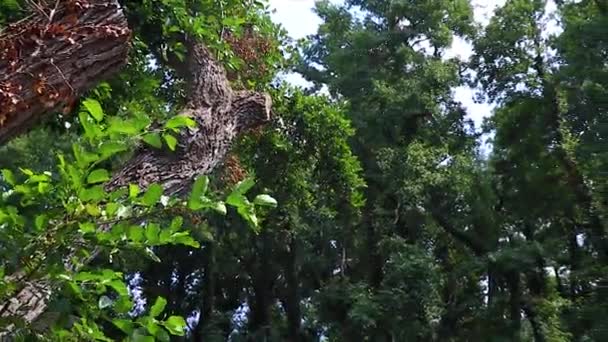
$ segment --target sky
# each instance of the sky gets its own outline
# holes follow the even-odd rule
[[[313,11],[315,0],[270,0],[270,7],[274,10],[273,17],[274,21],[281,24],[288,32],[290,36],[296,39],[303,38],[310,34],[315,33],[321,21]],[[475,103],[473,99],[474,95],[474,91],[468,87],[460,87],[453,89],[455,98],[462,103],[467,110],[468,115],[475,123],[477,128],[480,128],[483,118],[490,115],[493,107],[489,104],[485,103]],[[485,24],[489,19],[495,8],[504,4],[505,0],[473,0],[475,20]],[[461,39],[456,38],[450,49],[446,54],[446,58],[457,57],[467,60],[471,55],[472,51],[471,44]],[[306,82],[301,76],[291,74],[284,79],[296,85],[306,86]],[[339,4],[343,2],[342,0],[329,0],[333,3]]]

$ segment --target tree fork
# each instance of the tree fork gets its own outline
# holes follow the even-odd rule
[[[16,23],[10,24],[0,35],[0,145],[16,136],[29,130],[50,114],[56,112],[69,113],[78,97],[101,81],[116,73],[126,62],[131,34],[126,18],[116,0],[58,0],[47,7],[37,6],[33,10],[34,14]]]
[[[233,91],[226,76],[224,68],[218,64],[204,44],[188,38],[186,42],[188,54],[184,68],[190,76],[186,78],[188,86],[188,98],[187,104],[180,114],[189,116],[197,122],[197,128],[184,130],[180,135],[178,147],[174,154],[149,147],[142,147],[130,161],[125,164],[105,186],[106,190],[111,191],[129,184],[137,184],[144,190],[153,183],[161,184],[167,195],[182,195],[188,192],[196,176],[210,173],[221,163],[228,152],[232,143],[239,135],[270,121],[272,100],[268,94],[248,91]],[[39,329],[45,329],[51,322],[39,319],[46,310],[52,292],[51,281],[41,276],[25,282],[22,287],[5,303],[0,304],[0,317],[19,319],[30,325],[34,324]],[[98,65],[94,61],[83,67],[83,71],[91,75],[95,72],[86,69]],[[93,55],[83,55],[84,60],[95,61],[100,59]],[[90,53],[96,53],[100,50],[91,50]],[[116,36],[117,41],[124,38]],[[98,227],[103,230],[109,227]]]

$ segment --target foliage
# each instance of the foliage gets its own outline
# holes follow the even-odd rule
[[[20,322],[0,322],[0,327],[15,323],[24,340],[34,337],[51,340],[360,341],[606,341],[608,240],[607,67],[608,12],[602,1],[555,1],[555,14],[544,0],[509,0],[495,11],[487,26],[475,22],[471,1],[412,1],[346,0],[342,5],[320,0],[314,9],[322,21],[317,33],[293,44],[272,20],[265,2],[228,0],[123,0],[134,38],[128,67],[84,96],[72,115],[58,116],[1,147],[0,254],[0,304],[24,283],[10,276],[20,271],[33,279],[45,278],[55,290],[46,318],[53,321],[52,331],[39,331]],[[165,153],[176,153],[180,130],[197,128],[189,117],[176,115],[186,98],[188,78],[175,62],[187,58],[184,36],[203,40],[225,67],[233,88],[268,91],[273,100],[273,122],[239,139],[221,170],[197,179],[185,197],[164,196],[161,186],[113,188],[107,186],[123,163],[146,144]],[[479,131],[452,90],[469,85],[495,107]],[[0,26],[23,16],[29,2],[0,2]],[[274,82],[278,72],[299,71],[314,87],[305,90]],[[447,50],[457,37],[473,44],[471,59],[448,58]],[[548,23],[554,17],[559,29],[548,31]],[[488,138],[490,149],[482,149],[481,138]]]

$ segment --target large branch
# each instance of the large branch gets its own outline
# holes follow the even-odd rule
[[[0,35],[0,144],[28,130],[45,118],[46,114],[60,111],[67,113],[76,99],[86,91],[116,72],[125,64],[128,51],[131,32],[128,27],[126,18],[116,0],[57,0],[47,7],[36,6],[34,14],[22,21],[8,26]]]
[[[197,128],[183,131],[179,139],[179,144],[175,154],[152,148],[142,148],[106,185],[107,191],[133,183],[144,189],[153,183],[162,184],[166,194],[181,195],[188,191],[195,177],[210,173],[225,157],[233,141],[239,134],[270,121],[271,100],[268,94],[245,91],[235,92],[231,89],[224,70],[213,58],[202,43],[190,43],[187,67],[190,73],[188,104],[181,113],[191,117],[198,123]],[[30,281],[6,304],[0,306],[0,317],[15,317],[29,324],[35,323],[38,327],[47,325],[37,319],[45,312],[51,292],[50,283],[43,279]]]

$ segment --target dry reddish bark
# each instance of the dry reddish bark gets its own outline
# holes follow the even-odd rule
[[[180,67],[189,76],[186,80],[189,88],[187,105],[180,114],[191,116],[197,123],[197,128],[183,131],[179,138],[178,148],[174,154],[156,149],[143,147],[106,185],[106,189],[111,190],[133,183],[144,189],[153,183],[159,183],[165,190],[165,194],[181,195],[189,190],[193,181],[197,176],[210,173],[222,162],[235,138],[240,134],[269,122],[271,115],[271,99],[268,94],[245,91],[235,91],[231,88],[224,69],[216,62],[203,43],[187,41],[188,55],[186,63]],[[45,313],[52,290],[52,283],[40,275],[15,274],[12,279],[26,278],[18,282],[22,285],[6,303],[0,303],[0,317],[16,319],[43,330],[49,323],[40,317]],[[66,57],[72,63],[78,63],[75,70],[70,70],[70,64],[66,62],[62,73],[82,87],[79,91],[95,84],[94,78],[101,75],[93,69],[103,66],[106,71],[118,68],[124,58],[124,51],[119,47],[127,37],[126,27],[123,35],[118,34],[97,38],[82,38],[81,42],[97,42],[104,47],[86,51],[78,49],[73,51],[79,55],[74,59]],[[30,110],[28,118],[22,119],[3,108],[5,124],[0,131],[0,136],[8,137],[17,134],[10,130],[21,130],[32,124],[35,117],[52,106],[31,105],[38,111]],[[97,0],[88,14],[89,18],[99,17],[95,22],[106,22],[100,18],[123,18],[119,8],[109,4],[106,8],[101,0]],[[70,42],[63,42],[64,49],[74,48]],[[67,20],[59,15],[54,20],[61,22]],[[22,89],[23,98],[31,91]],[[63,10],[62,15],[70,15],[71,11]],[[60,87],[62,83],[55,78],[56,86]],[[62,103],[63,99],[59,97],[56,103]],[[29,70],[34,66],[23,66]],[[107,12],[110,7],[115,10]]]
[[[59,111],[69,112],[73,103],[79,96],[104,79],[118,71],[125,64],[129,46],[130,32],[126,19],[116,0],[58,0],[53,8],[38,8],[32,16],[9,26],[4,32],[0,33],[0,144],[30,129],[43,119],[46,114]]]

